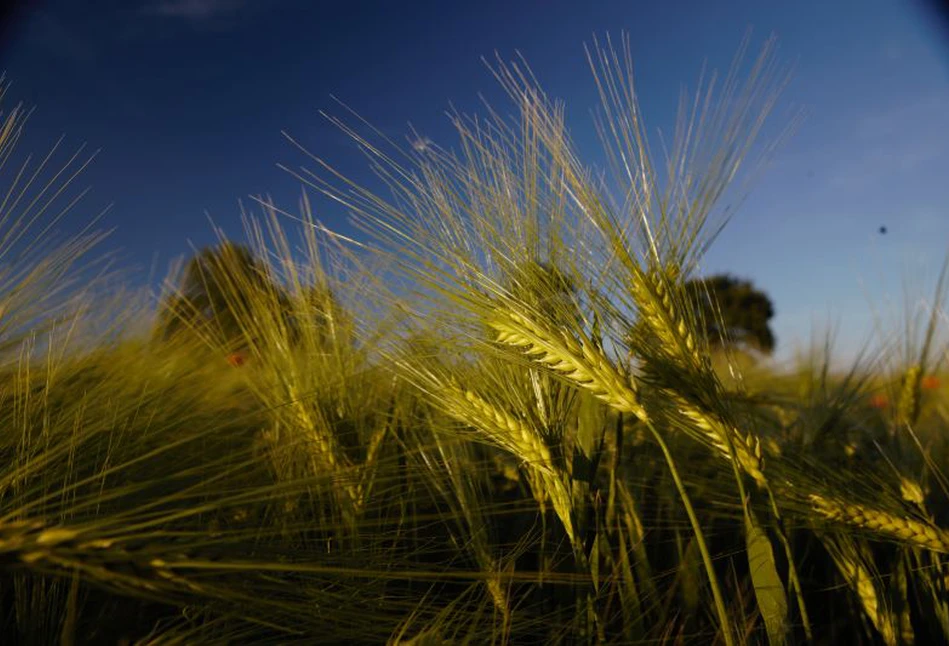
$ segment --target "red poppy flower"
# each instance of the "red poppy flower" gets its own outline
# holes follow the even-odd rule
[[[883,409],[887,407],[889,403],[886,395],[880,394],[875,394],[870,397],[869,402],[870,406],[879,409]]]
[[[925,390],[933,390],[939,388],[940,384],[940,381],[938,377],[934,375],[928,375],[922,379],[921,384],[921,388]]]
[[[228,363],[233,367],[239,367],[245,364],[246,360],[243,354],[238,352],[228,354],[227,359]]]

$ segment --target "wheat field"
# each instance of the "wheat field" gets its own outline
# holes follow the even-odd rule
[[[949,639],[949,490],[942,468],[948,459],[949,397],[940,385],[943,270],[928,315],[913,318],[848,371],[831,370],[832,346],[819,340],[787,370],[758,366],[707,333],[700,310],[682,285],[701,271],[701,257],[724,220],[721,199],[770,155],[773,142],[758,141],[786,79],[769,46],[750,64],[709,83],[682,106],[681,126],[664,156],[655,156],[638,106],[627,42],[606,40],[587,49],[601,104],[598,124],[609,173],[586,167],[569,136],[562,106],[544,93],[522,59],[491,67],[511,104],[484,116],[452,114],[458,141],[450,148],[405,149],[356,117],[330,119],[356,142],[389,193],[366,189],[309,149],[308,166],[286,168],[307,191],[292,213],[260,198],[246,215],[243,246],[225,240],[198,264],[208,303],[172,274],[157,297],[123,288],[121,275],[96,259],[103,240],[93,223],[76,238],[54,243],[49,235],[85,162],[74,156],[61,168],[8,166],[27,116],[20,107],[5,112],[0,134],[2,286],[0,290],[0,547],[3,644],[211,644],[237,643],[572,644],[941,643]],[[361,237],[344,236],[323,227],[305,195],[328,197],[351,215]]]

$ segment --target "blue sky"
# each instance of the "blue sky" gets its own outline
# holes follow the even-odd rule
[[[277,164],[298,165],[305,160],[279,133],[286,130],[316,153],[358,175],[362,164],[351,145],[316,113],[336,109],[329,95],[336,95],[384,131],[400,138],[410,121],[420,133],[447,147],[454,143],[444,112],[450,101],[465,111],[478,110],[478,92],[503,105],[503,100],[480,57],[522,51],[547,91],[567,102],[568,124],[591,163],[599,164],[589,115],[597,100],[582,48],[594,34],[629,32],[641,100],[649,125],[670,128],[681,88],[694,86],[703,62],[726,69],[747,28],[753,28],[753,52],[772,31],[779,39],[778,59],[794,67],[774,125],[798,108],[807,115],[706,257],[705,269],[748,276],[774,298],[780,357],[809,336],[812,321],[838,321],[842,355],[850,354],[870,331],[871,305],[896,315],[902,307],[900,279],[909,275],[920,290],[931,286],[949,244],[949,35],[937,16],[922,4],[889,0],[850,2],[671,1],[665,2],[306,2],[290,0],[120,0],[92,3],[39,0],[6,36],[0,62],[13,86],[8,97],[37,106],[24,145],[41,153],[65,132],[67,148],[85,142],[103,150],[82,181],[94,188],[73,222],[114,202],[105,224],[117,229],[106,246],[145,271],[214,238],[205,213],[232,235],[240,232],[237,199],[268,192],[281,204],[294,205],[301,189]],[[345,215],[324,204],[316,215],[330,226],[346,230]]]

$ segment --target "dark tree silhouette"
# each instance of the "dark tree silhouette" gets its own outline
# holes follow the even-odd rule
[[[315,332],[318,343],[352,341],[352,321],[331,288],[323,282],[306,287],[297,299],[292,297],[261,260],[247,246],[226,242],[213,247],[205,247],[189,260],[176,292],[166,299],[159,314],[156,337],[165,340],[186,335],[196,339],[209,340],[231,352],[242,350],[260,341],[260,331],[276,324],[286,333],[288,342],[293,346],[301,341],[301,334]]]
[[[246,344],[254,313],[255,299],[266,294],[272,299],[275,295],[283,311],[289,314],[288,297],[275,282],[263,263],[246,246],[227,242],[213,247],[205,247],[188,261],[178,291],[166,300],[159,317],[158,334],[160,338],[167,339],[185,333],[193,333],[213,339],[231,349],[236,349]]]
[[[713,347],[724,342],[770,354],[775,346],[775,338],[769,324],[774,315],[773,304],[767,294],[756,289],[750,281],[737,278],[727,274],[720,274],[704,278],[688,280],[684,286],[687,294],[698,309],[697,314]]]

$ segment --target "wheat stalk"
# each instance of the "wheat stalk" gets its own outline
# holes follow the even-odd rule
[[[131,589],[152,594],[167,591],[167,583],[200,595],[211,595],[206,588],[174,573],[163,559],[131,552],[114,539],[90,537],[81,530],[64,527],[51,527],[39,520],[5,522],[0,529],[0,554],[11,556],[22,565],[35,568],[44,566],[67,572],[78,571],[104,584],[121,589]]]
[[[856,560],[834,550],[833,557],[841,573],[856,594],[865,613],[878,631],[887,646],[894,646],[897,642],[897,634],[895,618],[893,614],[880,607],[880,603],[877,591],[870,574],[864,566]]]
[[[700,353],[695,332],[686,317],[680,314],[673,298],[673,289],[681,273],[676,265],[669,265],[665,271],[654,270],[650,272],[637,270],[632,273],[631,288],[643,321],[666,349],[686,368],[701,374],[710,370],[708,362]],[[675,393],[670,393],[680,413],[692,422],[704,433],[705,437],[720,454],[730,459],[733,451],[738,464],[762,489],[768,485],[763,472],[763,461],[760,442],[752,433],[742,435],[737,429],[710,413],[686,401]]]
[[[565,333],[548,329],[517,313],[506,310],[502,319],[497,313],[488,324],[497,331],[497,341],[519,349],[526,355],[584,388],[619,412],[632,414],[645,422],[650,416],[640,403],[634,382],[627,374],[592,344],[579,341]],[[761,486],[765,485],[760,444],[751,434],[743,438],[736,429],[730,429],[707,413],[677,397],[679,411],[698,426],[705,436],[724,458],[732,459],[728,443],[730,433],[739,465]]]
[[[507,311],[502,319],[498,313],[489,323],[498,333],[498,341],[520,349],[528,356],[586,389],[618,411],[634,414],[645,422],[650,420],[629,377],[591,344],[583,344],[565,333],[556,333],[516,313]],[[867,529],[940,552],[949,553],[949,532],[933,525],[910,519],[900,518],[882,511],[868,509],[859,505],[835,503],[818,494],[807,494],[814,509],[825,519]],[[720,455],[730,459],[733,451],[739,466],[761,487],[767,486],[760,443],[753,434],[742,436],[738,430],[727,426],[714,416],[677,397],[678,411],[695,424]],[[790,480],[789,489],[802,490]]]

